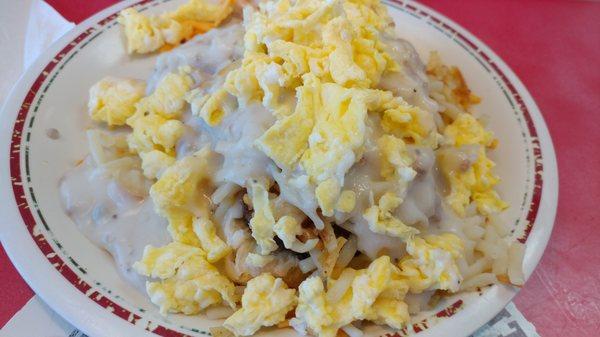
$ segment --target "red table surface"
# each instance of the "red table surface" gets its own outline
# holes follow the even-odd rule
[[[539,266],[515,300],[518,307],[543,337],[562,336],[594,337],[600,335],[600,222],[600,98],[600,3],[579,1],[487,0],[458,1],[421,0],[427,5],[439,11],[469,30],[486,43],[507,62],[528,88],[539,106],[549,127],[557,153],[560,179],[560,191],[558,211],[554,231],[549,245]],[[0,291],[0,325],[4,325],[34,294],[17,273],[4,252],[0,248],[0,263],[3,286]],[[46,0],[69,21],[79,22],[99,10],[116,2],[115,0],[78,1],[62,0]]]

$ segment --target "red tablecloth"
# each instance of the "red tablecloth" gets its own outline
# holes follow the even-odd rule
[[[549,127],[557,153],[560,179],[560,196],[555,228],[548,248],[540,264],[515,301],[518,307],[544,337],[563,336],[591,337],[600,336],[600,227],[600,130],[600,3],[580,1],[489,0],[455,1],[421,0],[426,4],[454,20],[475,34],[503,58],[522,80],[537,102]],[[0,293],[0,327],[34,295],[17,273],[6,256],[4,250],[0,249],[0,273],[3,283]],[[115,2],[110,0],[82,1],[46,0],[70,21],[79,22],[95,12]]]

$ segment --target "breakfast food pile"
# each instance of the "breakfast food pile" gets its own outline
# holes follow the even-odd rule
[[[291,327],[302,334],[333,337],[342,331],[352,337],[361,336],[361,326],[374,323],[401,330],[433,298],[497,283],[521,285],[524,245],[509,240],[510,226],[498,216],[508,206],[494,190],[499,181],[488,153],[499,144],[471,107],[481,100],[470,91],[458,68],[445,66],[435,52],[425,67],[411,45],[398,37],[385,6],[377,0],[270,0],[256,4],[227,1],[191,0],[174,11],[153,17],[127,8],[119,16],[129,53],[141,54],[162,51],[149,81],[106,77],[90,89],[89,114],[96,123],[88,132],[90,156],[64,178],[61,186],[65,208],[86,235],[113,255],[124,276],[135,284],[141,284],[161,313],[205,314],[213,318],[226,318],[221,326],[237,336],[250,336],[263,327]]]

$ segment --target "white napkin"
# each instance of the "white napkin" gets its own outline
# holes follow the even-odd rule
[[[23,58],[23,70],[27,69],[37,58],[40,54],[54,42],[75,26],[74,23],[70,22],[65,19],[49,5],[45,1],[39,0],[33,0],[30,8],[28,24],[25,39]]]
[[[66,20],[43,0],[20,0],[18,1],[0,1],[0,56],[0,102],[0,106],[2,106],[13,85],[17,82],[20,76],[37,58],[46,48],[72,28],[74,24]]]

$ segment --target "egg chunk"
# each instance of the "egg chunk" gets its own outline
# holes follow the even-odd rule
[[[137,110],[143,114],[155,114],[167,119],[175,119],[180,117],[186,104],[185,95],[191,88],[194,83],[192,78],[189,74],[192,70],[188,67],[180,67],[177,72],[168,73],[158,82],[154,91],[151,95],[142,99],[137,105]]]
[[[267,55],[260,53],[246,53],[240,67],[230,72],[227,77],[225,82],[224,87],[229,93],[237,97],[238,101],[243,105],[247,104],[252,101],[258,101],[262,102],[263,106],[277,116],[281,117],[289,115],[293,109],[292,93],[293,87],[299,84],[298,79],[294,80],[290,75],[285,73],[281,65],[272,58]]]
[[[291,168],[296,164],[308,147],[308,140],[313,128],[315,117],[322,106],[321,82],[315,77],[310,74],[303,78],[304,85],[296,89],[296,94],[298,101],[296,108],[293,114],[279,120],[264,133],[256,142],[259,149],[276,162],[280,167],[287,168]]]
[[[159,179],[151,186],[150,193],[157,213],[165,215],[173,211],[185,211],[200,215],[206,213],[207,201],[203,199],[203,195],[210,186],[210,181],[209,177],[214,174],[218,161],[218,157],[207,147],[205,147],[191,155],[182,158],[166,169]]]
[[[290,320],[290,325],[302,335],[310,333],[320,337],[332,337],[336,336],[337,330],[352,318],[335,317],[342,314],[349,312],[345,310],[339,313],[334,312],[334,310],[327,300],[326,293],[322,280],[317,276],[312,276],[303,281],[298,288],[299,294],[298,305],[295,312],[296,317]]]
[[[392,135],[384,135],[378,139],[377,143],[381,154],[381,176],[389,180],[399,183],[402,187],[406,187],[409,182],[413,180],[416,175],[416,171],[412,167],[414,160],[408,152],[406,145],[403,140]]]
[[[339,197],[341,192],[341,187],[338,181],[333,178],[329,178],[318,185],[315,191],[315,195],[318,203],[324,216],[332,216]]]
[[[169,223],[167,228],[173,240],[173,241],[196,247],[201,247],[206,254],[206,258],[208,262],[213,263],[218,261],[229,254],[233,250],[218,236],[216,226],[210,219],[210,215],[206,212],[200,217],[195,217],[192,212],[181,209],[173,208],[165,211],[165,215]]]
[[[314,0],[304,0],[292,2],[281,0],[271,2],[269,6],[260,6],[260,10],[248,15],[245,21],[247,28],[245,39],[245,47],[248,52],[264,54],[273,59],[282,59],[282,74],[297,78],[310,72],[325,80],[329,80],[343,86],[357,86],[366,87],[377,84],[383,72],[395,70],[398,66],[385,51],[385,44],[376,36],[390,20],[381,4],[373,2],[359,2],[343,1],[339,3]]]
[[[158,83],[153,93],[137,102],[135,114],[128,118],[126,122],[134,130],[128,137],[128,143],[131,151],[138,153],[149,152],[155,150],[159,150],[169,155],[173,154],[176,143],[183,134],[185,126],[179,119],[186,104],[185,97],[186,92],[191,88],[193,81],[189,75],[190,68],[182,67],[175,73],[169,73]]]
[[[128,79],[124,79],[112,77],[106,77],[91,87],[89,92],[88,111],[91,118],[96,121],[104,122],[110,126],[117,126],[124,125],[127,119],[135,113],[135,105],[144,95],[146,84],[142,81]]]
[[[270,273],[264,273],[250,280],[247,285],[241,300],[241,308],[224,321],[223,326],[232,332],[237,336],[248,336],[253,334],[261,328],[275,325],[285,320],[287,313],[294,309],[297,302],[296,292],[295,289],[289,289],[282,279],[273,277]]]
[[[446,233],[439,235],[428,235],[423,238],[417,237],[407,242],[407,251],[410,256],[403,258],[400,263],[401,274],[406,278],[411,292],[420,293],[426,290],[439,289],[454,292],[458,291],[462,277],[457,264],[457,259],[461,257],[464,249],[464,244],[460,238],[453,234]]]
[[[233,0],[189,0],[188,2],[182,5],[168,15],[179,22],[195,21],[211,23],[216,26],[218,25],[230,15],[233,9]]]
[[[352,300],[351,307],[353,312],[355,312],[355,319],[364,319],[372,321],[379,324],[386,324],[392,328],[399,329],[408,322],[409,318],[407,305],[402,301],[408,291],[408,287],[405,281],[401,277],[398,268],[391,261],[389,257],[383,256],[373,261],[366,270],[358,274],[352,283]]]
[[[128,53],[137,53],[141,54],[148,53],[163,49],[167,50],[191,38],[195,35],[205,32],[212,28],[217,26],[228,17],[232,10],[233,1],[229,0],[219,1],[215,3],[208,0],[190,0],[173,11],[157,15],[146,15],[139,12],[134,8],[128,8],[120,12],[118,21],[123,27]]]
[[[421,109],[415,106],[411,106],[399,97],[388,98],[388,101],[381,106],[383,110],[382,115],[381,125],[384,131],[411,143],[433,147],[437,147],[438,138],[434,121],[432,115]]]
[[[193,228],[194,215],[190,212],[182,209],[178,209],[174,208],[163,211],[163,214],[168,221],[167,229],[173,241],[196,247],[201,247],[201,243]]]
[[[250,221],[249,225],[252,232],[252,236],[256,241],[262,255],[266,255],[277,249],[277,245],[274,240],[274,229],[275,221],[273,213],[271,209],[268,190],[266,183],[254,179],[249,181],[249,193],[254,211],[254,213]]]
[[[458,147],[468,144],[479,144],[483,146],[491,146],[494,141],[494,137],[492,133],[484,128],[475,117],[467,113],[462,113],[450,124],[445,128],[444,133],[445,136],[449,142]]]
[[[319,240],[315,238],[306,240],[307,241],[303,243],[296,238],[304,232],[304,231],[297,219],[292,216],[285,215],[276,222],[274,227],[274,231],[281,240],[286,248],[299,253],[306,253],[315,247],[319,241]]]
[[[123,26],[123,30],[126,38],[127,52],[131,54],[134,53],[149,53],[157,50],[165,44],[164,37],[163,37],[157,24],[151,18],[139,13],[135,8],[128,8],[120,12],[118,22]]]
[[[401,204],[402,200],[393,192],[386,192],[379,200],[378,205],[374,205],[370,207],[364,212],[363,217],[368,223],[369,227],[373,232],[386,235],[408,239],[419,233],[419,230],[413,227],[407,225],[393,215],[392,212],[394,210]]]
[[[501,211],[508,207],[493,188],[498,184],[499,178],[491,171],[496,164],[488,158],[484,149],[480,148],[477,152],[477,159],[465,170],[451,170],[443,168],[443,172],[450,184],[451,190],[450,194],[446,198],[449,203],[457,214],[464,216],[466,207],[473,201],[476,205],[479,213],[487,215]]]
[[[323,105],[315,117],[315,125],[308,139],[308,148],[304,153],[301,159],[301,164],[313,181],[318,184],[331,178],[336,179],[341,186],[344,175],[356,160],[359,150],[364,143],[365,138],[367,107],[366,97],[359,91],[344,88],[336,84],[327,83],[322,85],[321,98]]]
[[[217,234],[215,224],[210,219],[206,219],[206,217],[200,217],[193,220],[193,229],[200,241],[202,248],[207,252],[207,260],[212,263],[216,262],[229,254],[232,250]]]
[[[295,317],[289,323],[301,334],[310,333],[320,337],[335,337],[339,329],[357,320],[369,320],[378,323],[383,323],[400,330],[409,319],[408,308],[403,299],[409,287],[402,279],[398,267],[393,264],[388,256],[382,256],[371,263],[367,269],[357,270],[346,268],[337,280],[329,279],[327,283],[328,287],[327,292],[321,279],[315,276],[308,278],[300,284],[298,304]]]
[[[184,133],[184,124],[178,120],[168,120],[159,115],[149,114],[147,115],[132,116],[126,122],[134,129],[127,139],[130,150],[137,153],[148,152],[155,150],[159,150],[169,155],[174,153],[174,148],[178,140]]]
[[[209,126],[213,127],[221,123],[224,117],[233,109],[231,106],[228,92],[222,88],[221,88],[210,94],[203,94],[200,89],[194,89],[186,94],[186,99],[190,104],[193,114],[202,118]]]
[[[160,281],[148,281],[145,286],[152,302],[160,307],[161,314],[165,314],[169,312],[189,314],[196,314],[210,306],[224,302],[232,308],[236,307],[236,300],[235,285],[206,260],[206,254],[202,249],[175,242],[163,247],[157,248],[150,246],[145,248],[142,260],[135,263],[134,267],[138,273]]]
[[[356,193],[353,191],[349,190],[346,190],[342,191],[338,200],[337,200],[335,209],[340,212],[349,213],[353,211],[356,204]]]
[[[162,151],[156,150],[152,150],[148,152],[143,152],[139,154],[142,161],[142,168],[145,176],[150,179],[154,179],[159,178],[166,169],[170,166],[175,163],[176,159],[172,156],[168,155]]]
[[[457,166],[454,161],[444,157],[448,152],[441,152],[437,155],[441,162],[440,166],[444,175],[449,183],[451,191],[446,199],[456,213],[461,216],[465,216],[465,208],[474,201],[480,214],[487,215],[501,211],[509,207],[499,196],[494,187],[498,184],[500,179],[493,172],[495,163],[487,157],[486,148],[494,146],[495,142],[492,133],[484,129],[482,125],[470,114],[462,112],[452,124],[448,125],[444,131],[444,136],[451,145],[459,149],[459,153],[473,153],[476,158],[474,160],[469,158],[462,158]]]

